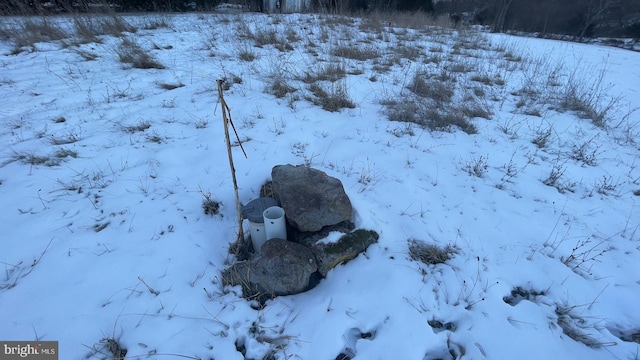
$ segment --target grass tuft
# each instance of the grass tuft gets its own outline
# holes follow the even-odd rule
[[[309,85],[309,89],[315,97],[309,98],[310,101],[317,105],[321,106],[325,111],[336,112],[344,108],[355,108],[355,104],[349,97],[349,95],[345,85],[340,83],[332,84],[328,90],[316,83]]]
[[[138,132],[143,132],[151,127],[151,125],[149,121],[145,120],[141,120],[137,125],[127,126],[123,126],[123,131],[127,132],[132,134]]]
[[[174,83],[168,83],[160,82],[156,85],[160,88],[166,90],[173,90],[185,86],[184,84],[180,82]]]
[[[388,118],[393,121],[409,122],[417,124],[433,131],[452,131],[455,127],[468,134],[477,134],[477,127],[468,119],[462,111],[454,106],[449,106],[439,109],[415,96],[414,98],[398,99],[395,98],[382,100],[382,103],[386,108],[385,112]]]
[[[246,62],[250,62],[254,61],[257,57],[257,54],[250,48],[246,46],[245,47],[239,50],[238,49],[237,55],[239,59]]]
[[[125,38],[116,50],[117,53],[121,62],[129,65],[134,68],[143,69],[165,69],[165,66],[163,65],[150,54],[142,49],[136,42],[131,39]]]
[[[140,26],[146,30],[154,30],[162,28],[169,29],[173,27],[171,20],[168,16],[155,15],[155,16],[146,17]]]
[[[432,99],[439,102],[450,102],[454,94],[454,86],[452,82],[439,81],[432,78],[425,78],[425,75],[419,72],[416,72],[411,82],[407,88],[415,94],[421,97]]]
[[[532,289],[526,289],[520,286],[517,286],[511,290],[510,295],[503,297],[503,301],[509,305],[514,306],[524,300],[530,301],[535,303],[539,302],[539,297],[546,296],[548,291],[539,291]]]
[[[335,48],[331,53],[331,55],[348,59],[363,61],[375,59],[380,56],[379,51],[372,47],[365,48],[361,48],[357,46],[349,45],[343,45]]]
[[[60,165],[61,159],[62,158],[56,157],[37,155],[32,152],[15,152],[11,161],[16,161],[20,162],[24,164],[35,166],[42,165],[51,167]]]
[[[52,145],[65,145],[74,143],[79,141],[80,139],[77,134],[72,133],[70,133],[62,137],[51,137],[51,141],[50,139]]]
[[[343,64],[337,63],[330,63],[319,66],[317,70],[310,72],[306,72],[304,76],[301,80],[306,83],[309,84],[319,81],[327,81],[334,82],[339,80],[345,77],[347,73],[345,68]]]
[[[272,76],[266,92],[271,94],[278,98],[283,98],[287,96],[287,94],[294,93],[297,89],[291,86],[286,80],[283,75],[278,74],[273,76]]]
[[[0,37],[6,38],[13,43],[13,47],[11,54],[18,54],[28,48],[35,52],[35,44],[41,42],[55,41],[68,38],[71,36],[58,24],[46,16],[41,18],[28,18],[18,23],[10,24],[6,26],[0,27]]]
[[[202,207],[205,215],[217,215],[219,212],[220,204],[219,202],[212,199],[212,197],[211,193],[202,193],[203,196]]]
[[[447,245],[443,247],[431,244],[429,244],[413,239],[409,243],[409,254],[412,260],[421,262],[427,265],[435,265],[444,263],[452,257],[456,252],[455,248],[451,245]]]
[[[600,348],[605,344],[592,336],[586,329],[593,326],[588,324],[587,320],[575,314],[573,311],[575,307],[563,307],[557,306],[555,312],[557,316],[557,323],[560,327],[565,335],[578,342],[580,342],[589,347],[596,349]]]

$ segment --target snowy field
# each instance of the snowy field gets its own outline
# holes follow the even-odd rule
[[[315,15],[226,14],[147,15],[110,18],[2,18],[0,49],[0,188],[2,233],[0,237],[0,340],[59,340],[61,359],[118,359],[162,359],[444,359],[640,359],[640,127],[640,53],[607,47],[450,29],[418,24]],[[302,294],[275,298],[262,307],[243,298],[239,287],[222,287],[219,273],[236,260],[228,251],[238,232],[233,186],[227,158],[216,80],[225,78],[224,96],[248,158],[234,145],[233,150],[241,202],[254,200],[276,164],[306,164],[341,180],[354,206],[354,225],[379,232],[380,241],[351,262],[334,268],[318,286]],[[450,257],[443,263],[430,264],[415,251],[431,244]],[[29,29],[40,26],[61,31],[61,36],[37,30],[41,41],[28,43]],[[203,203],[220,202],[219,215],[204,214]],[[128,31],[111,33],[112,28],[125,24]]]

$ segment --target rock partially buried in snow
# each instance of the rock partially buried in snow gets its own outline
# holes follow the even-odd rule
[[[329,242],[323,241],[319,241],[311,246],[311,250],[316,256],[319,271],[321,276],[325,277],[330,270],[336,266],[347,262],[353,259],[366,250],[369,245],[377,242],[379,236],[375,231],[369,230],[359,229],[338,238]]]
[[[288,223],[299,231],[308,232],[317,231],[326,226],[334,225],[351,219],[352,213],[352,206],[340,180],[330,176],[319,170],[300,165],[296,166],[288,165],[279,165],[272,168],[272,188],[274,194],[280,202],[281,206],[285,211]]]
[[[317,271],[317,264],[314,256],[309,248],[300,244],[281,239],[272,239],[266,241],[257,255],[247,261],[237,263],[224,271],[222,275],[224,285],[241,285],[243,289],[243,295],[247,298],[257,298],[264,300],[274,296],[296,294],[308,290],[311,276]]]

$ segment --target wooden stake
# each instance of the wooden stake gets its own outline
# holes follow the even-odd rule
[[[246,152],[245,152],[231,119],[230,109],[223,97],[223,87],[224,79],[219,80],[217,80],[219,99],[221,105],[224,128],[225,139],[227,147],[228,156],[232,179],[234,187],[236,202],[236,207],[238,222],[238,245],[243,246],[245,241],[242,222],[243,221],[241,204],[239,198],[238,188],[232,154],[229,132],[229,123],[232,126],[241,149],[247,158]]]

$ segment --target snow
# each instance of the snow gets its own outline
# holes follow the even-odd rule
[[[128,34],[167,68],[142,70],[124,67],[115,51],[121,40],[103,35],[102,42],[66,47],[57,42],[36,44],[37,51],[11,55],[11,42],[0,41],[0,88],[4,104],[0,112],[0,174],[1,222],[0,340],[58,340],[62,359],[110,358],[104,339],[114,338],[127,351],[127,358],[261,359],[271,355],[278,359],[335,359],[341,352],[357,359],[636,359],[640,345],[627,337],[640,331],[640,196],[640,149],[638,139],[640,54],[622,49],[506,35],[407,30],[384,28],[386,40],[378,40],[360,27],[320,15],[186,14],[162,16],[173,26]],[[237,232],[235,200],[226,150],[216,80],[225,77],[232,83],[224,95],[247,156],[246,160],[238,146],[232,147],[241,202],[256,199],[274,164],[307,164],[341,180],[353,205],[355,227],[376,230],[380,241],[352,261],[334,268],[316,287],[304,293],[272,299],[262,308],[241,297],[239,288],[222,287],[219,273],[235,260],[227,251]],[[404,59],[385,72],[376,72],[374,61],[338,60],[351,74],[344,81],[356,108],[329,113],[306,99],[305,84],[294,79],[326,62],[333,45],[373,38],[373,45],[388,55],[399,42],[425,50],[442,45],[446,57],[459,36],[478,36],[490,45],[467,59],[478,71],[502,75],[506,85],[487,88],[492,120],[473,118],[479,133],[429,131],[417,125],[388,121],[380,101],[391,96],[400,98],[416,69],[445,66]],[[602,75],[598,94],[617,100],[610,127],[603,129],[569,111],[560,112],[545,105],[542,117],[525,115],[517,109],[517,95],[528,74],[541,78],[557,65],[588,83]],[[293,29],[301,39],[291,51],[282,52],[269,45],[258,48],[241,35],[241,28]],[[410,239],[457,249],[445,264],[427,265],[411,259],[407,251]],[[265,92],[274,74],[287,77],[298,89],[298,98],[278,98]],[[557,320],[566,308],[577,329],[596,341],[592,348],[564,333]],[[19,161],[19,155],[49,157],[62,149],[77,152],[52,166]],[[504,301],[516,287],[545,294],[512,305]],[[576,147],[588,143],[596,161],[591,166],[572,158]],[[562,191],[542,183],[557,165],[564,168]],[[220,215],[204,215],[202,205],[205,195],[221,203]],[[530,141],[549,126],[553,129],[546,148],[539,148]],[[501,46],[526,60],[512,63],[501,60]],[[255,51],[256,61],[238,61],[239,50]],[[487,163],[480,178],[467,170],[482,161]],[[125,17],[133,25],[149,22],[148,15]],[[98,55],[87,62],[73,48]],[[151,125],[144,132],[129,129],[143,124]],[[172,91],[158,84],[182,84]],[[312,40],[317,57],[306,50]],[[340,234],[332,233],[324,242],[335,241]],[[603,182],[613,189],[599,194]],[[516,173],[506,178],[510,162]],[[431,327],[435,319],[448,327]]]
[[[331,231],[328,235],[328,236],[324,238],[317,241],[316,244],[327,244],[336,243],[341,237],[345,235],[344,233],[336,231]]]

